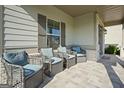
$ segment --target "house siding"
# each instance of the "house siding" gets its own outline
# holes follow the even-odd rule
[[[19,6],[4,6],[4,46],[6,50],[13,48],[37,48],[38,36],[37,32],[38,26],[37,22],[22,8]]]

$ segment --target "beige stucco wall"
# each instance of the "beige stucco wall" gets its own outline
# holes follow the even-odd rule
[[[74,18],[75,20],[74,19],[75,23],[75,32],[73,34],[74,39],[73,37],[73,39],[74,43],[79,45],[90,46],[95,48],[95,19],[94,15],[95,17],[94,13],[88,13],[86,14],[85,14],[81,16],[76,17]]]
[[[94,12],[89,12],[91,13],[87,13],[81,16],[79,16],[74,18],[74,23],[75,30],[73,33],[74,40],[73,38],[74,44],[79,45],[80,45],[87,50],[87,58],[90,60],[99,60],[100,56],[99,54],[100,50],[99,51],[100,47],[99,49],[100,45],[98,44],[99,38],[98,34],[99,36],[98,30],[99,32],[98,25],[100,25],[104,27],[104,24],[103,24],[101,19],[98,14],[97,14]],[[103,41],[104,39],[104,32],[103,34]],[[104,45],[104,42],[103,43]]]
[[[121,48],[122,42],[122,25],[114,25],[116,26],[112,26],[106,27],[107,33],[105,36],[105,44],[118,44]]]
[[[87,53],[87,60],[95,60],[95,61],[99,59],[99,50],[97,46],[98,46],[98,28],[97,30],[99,22],[97,22],[98,19],[96,17],[96,13],[94,12],[89,12],[91,13],[87,13],[81,16],[75,17],[74,19],[74,23],[75,31],[73,33],[73,38],[74,36],[73,40],[74,44],[82,46],[82,48],[86,49]]]

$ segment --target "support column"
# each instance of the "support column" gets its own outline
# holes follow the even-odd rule
[[[120,52],[120,56],[123,57],[124,57],[124,22],[122,25],[122,43]]]

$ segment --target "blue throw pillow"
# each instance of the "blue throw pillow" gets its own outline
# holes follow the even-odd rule
[[[8,63],[18,65],[23,66],[27,64],[28,64],[28,57],[26,52],[24,51],[20,52],[14,53],[5,53],[4,52],[3,57]]]
[[[72,46],[72,51],[74,51],[78,53],[81,53],[81,48],[77,46],[73,47]]]

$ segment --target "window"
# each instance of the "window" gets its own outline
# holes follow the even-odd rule
[[[60,22],[57,22],[53,20],[49,19],[48,18],[47,29],[47,46],[49,47],[53,47],[51,48],[55,49],[59,46],[60,42],[61,33],[60,28]]]
[[[54,49],[59,48],[57,47],[61,44],[63,46],[65,46],[66,42],[65,43],[66,35],[65,31],[66,25],[64,22],[59,22],[49,19],[47,19],[47,17],[43,15],[39,14],[38,15],[38,49],[40,50],[42,48],[50,47]]]

